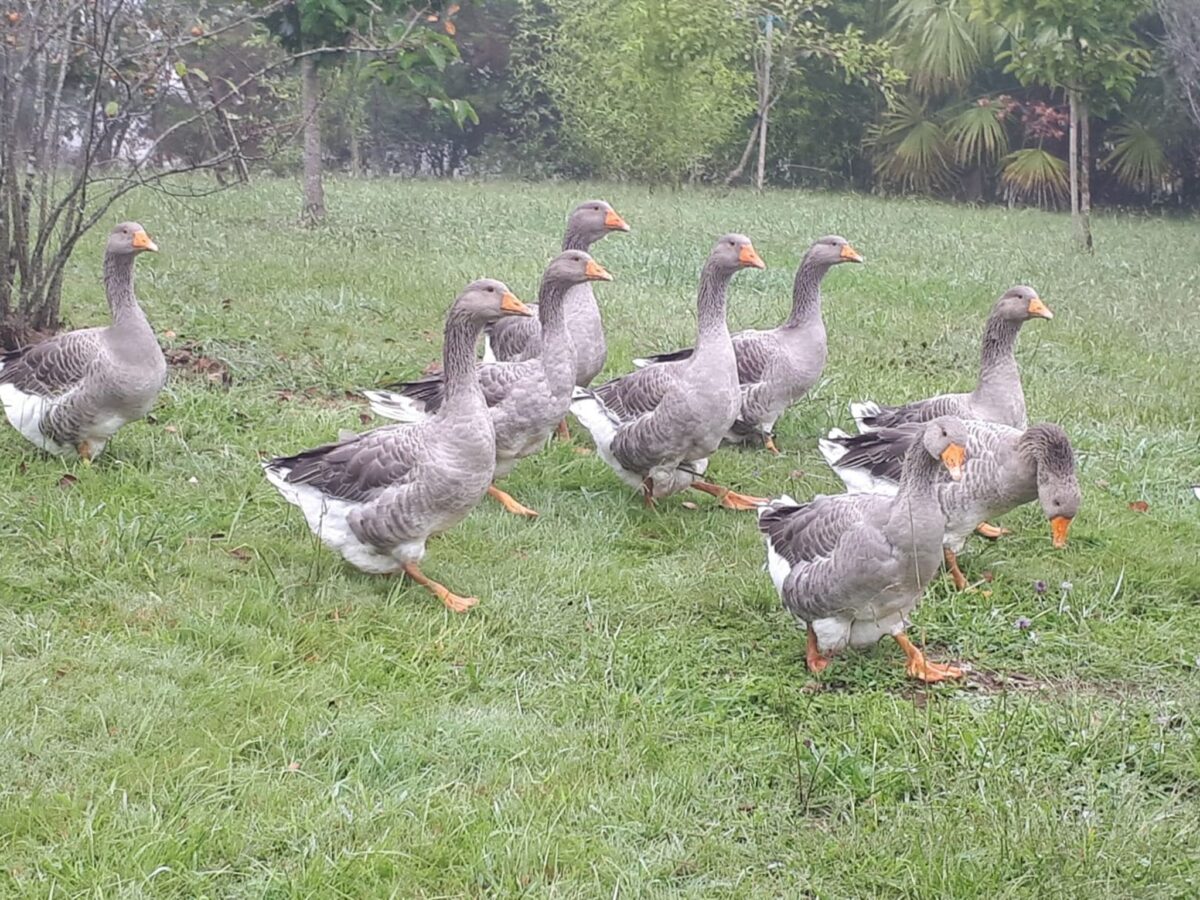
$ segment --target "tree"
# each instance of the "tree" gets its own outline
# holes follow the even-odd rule
[[[1200,130],[1200,4],[1193,0],[1157,0],[1156,6],[1163,25],[1164,35],[1162,41],[1169,69],[1179,94],[1196,128]]]
[[[287,0],[266,17],[266,23],[278,42],[300,62],[303,128],[303,194],[302,219],[312,225],[324,219],[325,207],[322,172],[321,107],[320,65],[338,64],[349,52],[370,56],[395,66],[399,72],[412,74],[412,83],[428,89],[431,83],[416,76],[427,63],[439,71],[457,51],[452,39],[455,29],[452,18],[459,4],[448,5],[444,19],[439,14],[440,2],[415,3],[407,0]],[[470,113],[460,105],[449,104],[448,109],[464,118]],[[424,26],[428,23],[441,23],[444,35]]]
[[[1093,244],[1090,223],[1091,188],[1090,114],[1111,108],[1117,100],[1130,98],[1139,76],[1148,69],[1152,57],[1139,43],[1133,25],[1145,8],[1145,0],[976,0],[976,13],[1004,23],[1009,33],[1008,47],[1003,53],[1008,69],[1024,84],[1034,83],[1065,92],[1069,103],[1069,184],[1074,232],[1079,244],[1091,251]]]
[[[742,175],[756,143],[758,147],[756,186],[761,190],[764,185],[768,137],[768,124],[771,111],[787,93],[790,79],[806,60],[818,60],[846,81],[865,84],[885,98],[890,98],[895,87],[905,79],[903,73],[889,62],[893,50],[887,42],[867,40],[860,28],[848,24],[840,30],[834,28],[827,19],[831,5],[830,0],[744,0],[735,15],[753,22],[751,58],[757,87],[755,113],[748,139],[739,162],[726,176],[725,183],[730,184]]]
[[[0,46],[0,345],[22,344],[31,332],[57,328],[64,268],[78,243],[120,198],[138,187],[151,187],[189,197],[222,187],[195,180],[173,186],[173,176],[234,165],[234,172],[243,171],[248,141],[268,152],[278,138],[256,121],[257,135],[240,135],[226,110],[285,61],[279,58],[217,84],[194,61],[200,49],[229,41],[240,43],[256,18],[238,5],[205,7],[207,20],[197,19],[195,11],[147,0],[137,5],[125,0],[22,0],[4,16]],[[177,150],[177,138],[189,132],[197,136],[186,154]]]

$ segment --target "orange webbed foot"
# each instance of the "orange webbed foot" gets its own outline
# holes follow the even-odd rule
[[[488,494],[501,503],[504,508],[510,513],[530,518],[536,518],[539,514],[536,510],[526,507],[506,492],[493,485],[488,488]]]

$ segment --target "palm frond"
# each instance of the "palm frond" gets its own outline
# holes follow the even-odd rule
[[[1003,157],[1008,151],[1009,142],[1007,131],[1004,126],[1004,115],[1002,107],[990,105],[970,105],[947,122],[946,137],[954,147],[957,161],[961,165],[985,166]]]
[[[933,192],[946,187],[953,178],[953,151],[940,124],[928,114],[925,106],[909,98],[900,98],[884,116],[880,124],[872,129],[866,141],[875,154],[875,172],[886,182],[897,185],[903,189],[924,192]]]
[[[1119,182],[1128,187],[1146,193],[1164,185],[1172,175],[1171,167],[1162,143],[1154,132],[1142,123],[1131,121],[1115,126],[1109,134],[1115,138],[1111,152],[1102,162],[1102,166],[1111,167]]]
[[[1034,202],[1037,206],[1048,207],[1056,206],[1066,198],[1069,189],[1066,161],[1040,148],[1024,148],[1009,154],[1005,159],[1001,177],[1009,201]]]
[[[899,0],[891,14],[891,39],[897,44],[903,67],[910,73],[913,89],[925,96],[936,95],[964,87],[980,64],[989,60],[997,43],[993,26],[971,16],[971,5],[965,0]]]

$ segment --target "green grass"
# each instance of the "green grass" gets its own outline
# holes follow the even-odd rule
[[[42,457],[9,428],[0,434],[0,896],[74,897],[657,896],[1185,897],[1200,894],[1200,508],[1187,485],[1200,480],[1200,271],[1197,221],[1098,216],[1094,258],[1073,251],[1063,216],[801,193],[658,192],[615,186],[339,182],[330,186],[331,223],[311,232],[295,226],[296,186],[266,182],[189,206],[146,195],[119,215],[142,220],[163,251],[138,263],[140,297],[167,345],[194,343],[229,369],[231,387],[176,369],[151,421],[126,428],[91,470]],[[967,685],[922,689],[905,680],[897,646],[843,655],[818,679],[805,672],[803,639],[769,585],[753,516],[673,499],[648,512],[599,460],[559,443],[521,465],[505,487],[543,515],[532,523],[509,517],[490,501],[429,548],[425,571],[482,603],[460,618],[408,583],[358,574],[320,546],[260,474],[257,455],[306,449],[361,421],[346,391],[417,372],[439,354],[443,310],[466,280],[492,274],[530,300],[571,204],[594,194],[609,199],[634,227],[595,250],[618,281],[597,287],[611,336],[610,372],[625,371],[632,356],[690,339],[697,269],[718,232],[746,231],[771,268],[739,275],[730,294],[734,325],[775,324],[784,314],[795,264],[812,237],[834,231],[849,237],[869,262],[835,270],[824,285],[831,357],[823,383],[780,424],[781,458],[726,449],[711,460],[713,478],[751,493],[809,495],[838,487],[815,451],[815,437],[847,420],[848,399],[902,400],[972,383],[981,326],[992,299],[1015,282],[1036,285],[1056,318],[1027,325],[1019,349],[1032,418],[1061,422],[1076,443],[1085,502],[1067,550],[1055,553],[1036,507],[1006,517],[1012,538],[969,545],[967,575],[995,574],[988,597],[931,588],[912,629],[938,659],[968,660],[976,671]],[[64,308],[74,326],[103,321],[98,232],[73,259]]]

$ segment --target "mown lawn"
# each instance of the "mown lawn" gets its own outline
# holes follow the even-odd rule
[[[92,470],[43,457],[6,427],[0,446],[0,895],[69,897],[658,896],[1185,897],[1200,894],[1200,508],[1188,485],[1200,481],[1200,224],[1144,217],[1100,216],[1095,257],[1073,251],[1062,215],[799,193],[652,192],[625,186],[339,182],[330,187],[331,223],[311,232],[297,227],[295,185],[268,182],[192,204],[144,195],[119,214],[143,221],[163,252],[138,264],[140,296],[166,345],[194,362],[176,369],[152,420],[126,429]],[[1057,553],[1036,507],[1006,517],[1012,538],[971,544],[963,565],[986,591],[960,596],[937,584],[915,616],[913,633],[937,659],[967,660],[975,670],[967,684],[925,689],[906,681],[896,645],[838,658],[820,679],[804,671],[804,642],[767,580],[753,515],[723,511],[700,494],[646,511],[598,460],[561,443],[521,465],[505,487],[543,514],[534,523],[509,517],[490,501],[431,547],[425,571],[482,604],[456,617],[412,584],[357,574],[324,549],[259,474],[258,453],[294,452],[358,426],[364,407],[345,392],[418,372],[439,354],[443,310],[466,280],[492,274],[530,300],[571,205],[594,194],[611,201],[635,230],[600,243],[595,254],[619,280],[596,288],[609,322],[611,373],[625,371],[633,354],[675,347],[692,333],[697,269],[717,233],[749,233],[770,269],[738,275],[730,296],[736,326],[781,320],[798,258],[815,235],[843,233],[869,260],[835,270],[824,284],[831,362],[815,395],[781,422],[782,458],[727,449],[712,459],[713,478],[751,493],[809,495],[838,487],[814,448],[818,434],[848,422],[848,399],[904,400],[973,382],[980,329],[993,298],[1015,282],[1036,285],[1056,318],[1027,325],[1018,348],[1032,417],[1063,423],[1076,444],[1085,501],[1068,549]],[[103,321],[99,231],[75,257],[64,307],[73,326]]]

